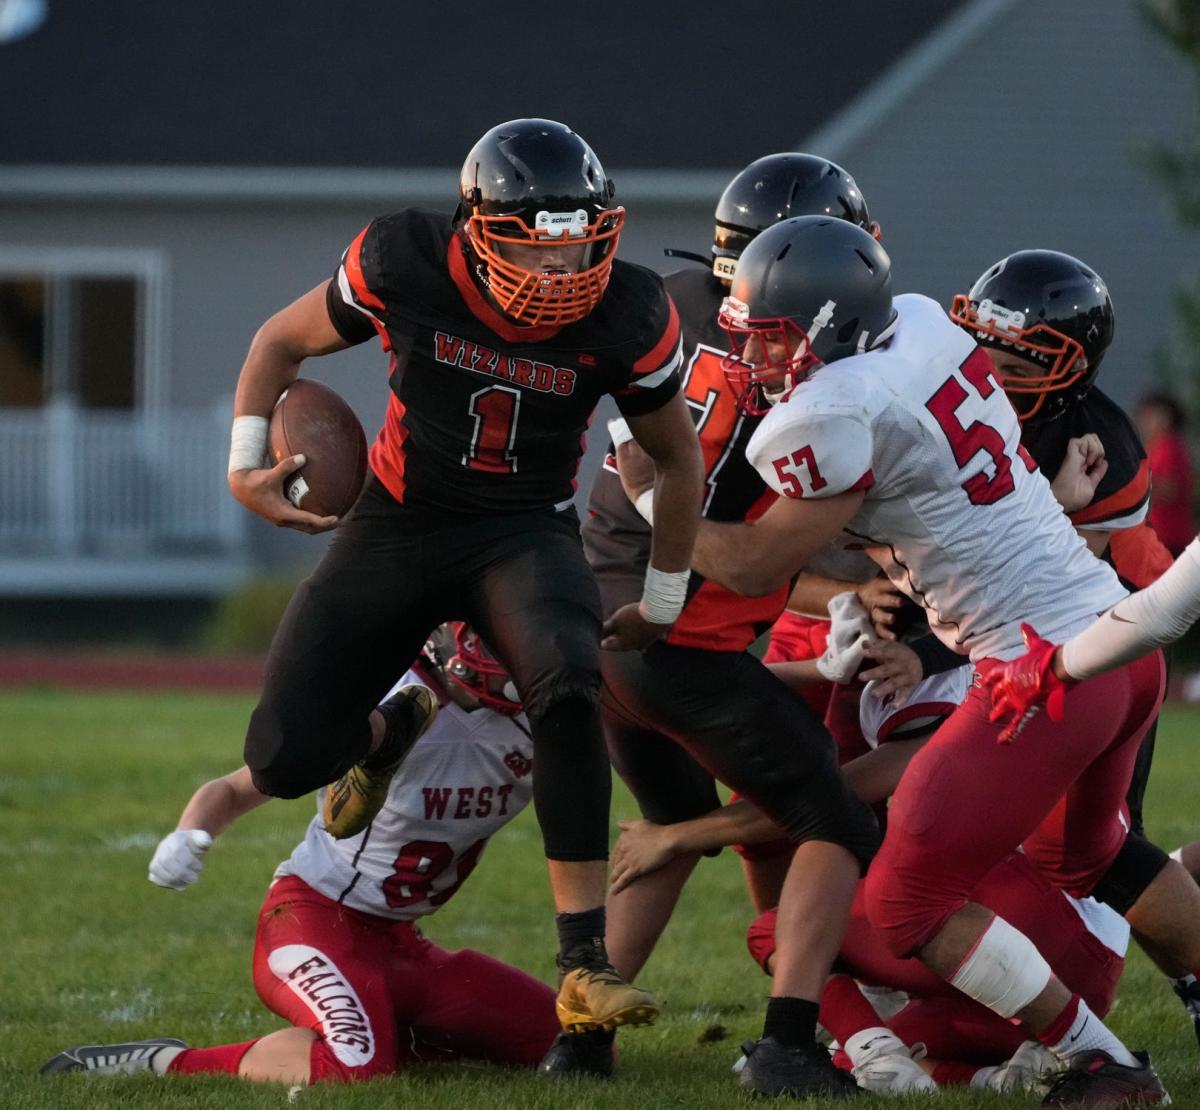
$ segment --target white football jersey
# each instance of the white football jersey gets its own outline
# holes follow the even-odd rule
[[[926,609],[931,629],[947,644],[973,658],[1012,659],[1024,651],[1018,624],[1026,620],[1042,635],[1061,643],[1126,594],[1113,570],[1091,554],[1052,495],[1049,484],[1020,446],[1020,425],[1011,404],[995,382],[987,354],[929,298],[908,293],[894,300],[900,318],[887,347],[820,367],[765,417],[747,447],[747,457],[771,488],[790,498],[825,498],[853,489],[866,489],[865,500],[846,528],[846,543],[863,547],[900,589]]]
[[[531,801],[533,748],[524,715],[512,719],[483,708],[470,713],[449,702],[415,746],[392,781],[384,808],[364,833],[339,841],[326,833],[321,814],[322,793],[304,839],[276,871],[275,878],[294,874],[324,895],[353,909],[393,919],[412,920],[432,913],[451,898],[473,870],[489,838],[514,817]],[[423,682],[410,670],[396,686]]]

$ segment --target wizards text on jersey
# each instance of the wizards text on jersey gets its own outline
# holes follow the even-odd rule
[[[574,392],[576,381],[576,370],[508,355],[469,340],[438,331],[435,334],[435,357],[439,362],[501,379],[539,392],[569,395]]]

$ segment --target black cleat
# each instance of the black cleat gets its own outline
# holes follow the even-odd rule
[[[146,1040],[116,1044],[76,1046],[59,1053],[39,1068],[39,1074],[46,1075],[71,1072],[85,1072],[104,1076],[127,1075],[156,1071],[154,1060],[162,1050],[173,1050],[170,1055],[171,1059],[188,1046],[184,1041],[173,1038],[154,1038]]]
[[[1120,1066],[1104,1051],[1094,1050],[1069,1057],[1068,1068],[1054,1082],[1042,1102],[1041,1107],[1059,1108],[1124,1107],[1170,1105],[1171,1099],[1158,1076],[1151,1066],[1148,1054],[1144,1052],[1133,1052],[1140,1065],[1136,1067]]]
[[[584,1076],[600,1078],[612,1077],[615,1068],[614,1035],[611,1031],[593,1030],[580,1033],[563,1032],[557,1035],[538,1067],[537,1075],[554,1078],[572,1076]]]
[[[1193,976],[1188,975],[1185,979],[1174,980],[1173,989],[1191,1018],[1196,1037],[1200,1042],[1200,982]]]
[[[816,1043],[792,1047],[782,1045],[773,1037],[763,1037],[756,1041],[745,1042],[742,1047],[746,1062],[739,1072],[739,1082],[757,1095],[768,1096],[843,1098],[856,1097],[862,1093],[852,1076],[835,1066],[827,1050]]]

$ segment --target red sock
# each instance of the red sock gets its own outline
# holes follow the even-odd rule
[[[866,1029],[884,1025],[877,1013],[850,976],[836,973],[827,981],[820,999],[819,1022],[826,1029],[843,1045],[856,1033]]]
[[[167,1069],[167,1073],[193,1074],[219,1073],[236,1075],[242,1059],[248,1050],[257,1042],[258,1038],[244,1043],[203,1048],[186,1049],[176,1056]]]
[[[1052,1048],[1056,1045],[1066,1036],[1077,1016],[1081,999],[1079,994],[1073,994],[1066,1007],[1051,1023],[1046,1029],[1037,1034],[1037,1039],[1045,1046]]]
[[[948,1086],[968,1086],[981,1065],[971,1064],[954,1061],[942,1061],[935,1065],[932,1077],[939,1087]]]

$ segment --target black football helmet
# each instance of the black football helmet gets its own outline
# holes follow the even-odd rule
[[[1095,379],[1103,357],[1113,338],[1115,312],[1104,280],[1076,257],[1050,250],[1026,250],[1012,254],[989,267],[975,282],[969,293],[954,296],[950,313],[952,320],[971,333],[979,344],[1006,351],[1033,362],[1044,372],[1029,376],[997,374],[997,379],[1014,404],[1022,421],[1047,418],[1059,413],[1088,391]]]
[[[625,210],[612,204],[616,189],[588,144],[564,124],[544,119],[520,119],[491,128],[472,148],[461,170],[459,216],[467,244],[475,257],[475,274],[506,314],[527,325],[563,325],[583,318],[598,304],[607,286]],[[561,246],[564,240],[587,247],[582,268],[576,273],[545,273],[522,268],[503,256],[504,245]]]
[[[764,156],[751,163],[727,185],[716,207],[714,238],[712,249],[713,273],[721,280],[728,281],[732,278],[739,258],[751,240],[765,229],[785,219],[806,215],[826,215],[850,222],[862,228],[878,239],[881,233],[878,224],[871,220],[866,202],[851,175],[838,165],[824,158],[804,153],[787,152]]]
[[[891,334],[898,316],[893,305],[889,255],[869,232],[852,223],[823,216],[806,216],[786,220],[760,233],[744,250],[720,314],[720,323],[730,336],[732,348],[722,365],[743,412],[759,416],[814,367],[869,350]]]
[[[422,660],[431,667],[447,682],[452,683],[464,690],[480,705],[503,715],[513,716],[524,711],[521,699],[509,674],[474,630],[464,622],[455,621],[442,624],[431,633],[422,650]]]

